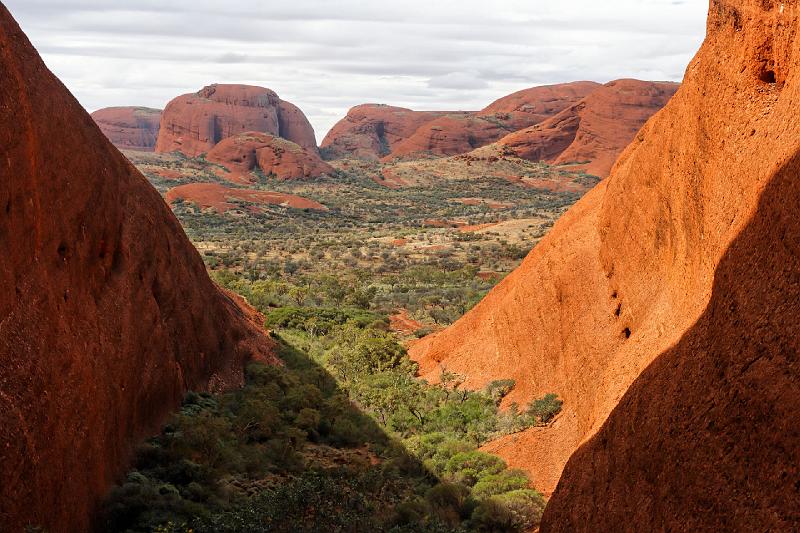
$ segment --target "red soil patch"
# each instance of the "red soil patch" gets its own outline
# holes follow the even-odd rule
[[[412,335],[424,326],[424,325],[411,317],[406,309],[401,309],[395,314],[390,316],[390,330],[399,333],[406,335]]]
[[[392,246],[400,247],[405,245],[409,242],[408,239],[400,238],[401,239],[396,239],[391,242]]]
[[[184,175],[179,171],[171,169],[155,169],[151,170],[147,170],[165,179],[176,180],[184,178]]]
[[[466,225],[466,223],[462,221],[450,221],[438,219],[423,219],[423,225],[428,227],[443,228],[456,228],[461,227]]]
[[[459,232],[465,233],[477,231],[495,226],[498,224],[496,223],[486,223],[482,224],[472,225],[459,226]]]
[[[384,167],[381,170],[382,179],[378,176],[372,178],[377,183],[391,189],[397,189],[406,186],[408,183],[395,173],[392,169]]]
[[[325,206],[312,200],[295,195],[265,191],[229,188],[217,183],[192,183],[179,186],[169,190],[166,195],[167,202],[171,203],[178,199],[182,199],[196,204],[202,208],[212,208],[222,213],[237,207],[232,201],[236,200],[258,204],[280,205],[300,209],[327,210]]]
[[[480,205],[485,202],[481,199],[475,198],[464,198],[456,200],[465,205],[474,206]]]

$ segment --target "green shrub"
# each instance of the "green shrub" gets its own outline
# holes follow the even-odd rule
[[[429,505],[425,500],[419,499],[413,499],[400,503],[395,509],[395,515],[392,521],[395,525],[417,525],[421,522],[431,513],[431,509]]]
[[[542,424],[546,424],[554,418],[562,409],[563,401],[559,399],[557,395],[553,393],[549,393],[542,398],[531,402],[527,410],[527,414]]]
[[[474,529],[481,532],[490,533],[507,533],[515,530],[514,523],[514,518],[511,512],[500,502],[495,499],[489,499],[480,503],[474,510],[471,516],[471,524]]]
[[[522,531],[527,531],[539,525],[545,506],[545,501],[541,494],[536,491],[529,489],[520,489],[497,496],[489,499],[499,502],[510,514],[512,518],[512,527],[517,530]]]
[[[447,478],[453,481],[472,487],[481,479],[491,475],[498,474],[506,468],[506,463],[499,457],[476,450],[466,452],[461,452],[454,455],[449,459],[444,469],[444,473]]]
[[[472,490],[472,494],[476,499],[483,500],[498,495],[516,490],[528,488],[530,481],[527,475],[524,471],[516,469],[510,469],[483,477],[477,481]]]
[[[426,491],[425,498],[433,512],[438,518],[447,523],[456,524],[460,522],[466,510],[466,506],[469,495],[469,489],[460,484],[452,483],[440,483]]]
[[[495,380],[488,383],[484,389],[484,393],[498,405],[502,399],[512,391],[515,385],[515,381],[512,379],[504,379],[502,380]]]

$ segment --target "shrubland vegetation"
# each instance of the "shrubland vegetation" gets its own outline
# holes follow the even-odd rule
[[[211,271],[230,270],[250,280],[262,280],[299,287],[293,296],[304,305],[320,305],[312,300],[321,292],[306,290],[321,283],[330,288],[330,274],[334,271],[350,293],[372,290],[370,308],[388,314],[404,307],[428,332],[453,322],[480,299],[499,280],[515,268],[561,213],[581,195],[522,187],[502,178],[487,177],[471,180],[445,180],[435,185],[390,189],[371,179],[379,170],[357,165],[337,171],[335,176],[307,181],[280,181],[261,174],[251,188],[290,193],[313,199],[327,206],[327,211],[297,210],[275,205],[264,205],[253,211],[242,201],[239,209],[220,214],[181,200],[172,207]],[[175,186],[196,181],[224,182],[206,160],[147,154],[134,159],[162,193]],[[501,226],[477,232],[460,230],[458,225],[492,224],[512,220],[523,220],[528,222],[512,229]],[[156,172],[160,169],[184,173],[182,178],[165,179]],[[327,290],[333,305],[340,305],[336,291]],[[305,290],[310,300],[301,300]],[[275,304],[288,305],[282,298]],[[225,186],[239,186],[225,181]]]
[[[502,459],[479,450],[488,440],[550,422],[562,407],[555,394],[502,410],[498,407],[515,385],[511,380],[495,380],[479,391],[464,388],[465,377],[442,369],[438,384],[420,381],[398,334],[389,330],[389,316],[402,307],[422,323],[418,336],[454,321],[479,300],[504,273],[512,269],[564,208],[578,197],[530,190],[490,180],[444,185],[441,190],[390,190],[353,171],[315,184],[276,183],[261,175],[259,186],[310,197],[330,207],[326,213],[266,207],[259,213],[217,215],[185,203],[173,206],[218,283],[241,294],[267,317],[266,324],[279,344],[283,366],[249,365],[243,389],[219,395],[188,393],[182,408],[157,435],[140,448],[134,469],[110,495],[104,520],[108,531],[150,532],[371,531],[417,532],[524,531],[537,525],[545,503],[524,472],[508,468]],[[429,227],[425,219],[462,220],[473,224],[514,217],[540,219],[510,243],[506,234],[466,233],[450,227]],[[477,196],[505,200],[514,205],[504,211],[453,202],[453,198]],[[190,160],[202,174],[205,162]]]
[[[499,401],[513,388],[512,380],[493,381],[482,392],[462,389],[463,376],[444,371],[436,386],[415,379],[416,366],[382,321],[361,310],[332,311],[324,308],[281,308],[270,319],[290,327],[276,333],[285,366],[249,365],[244,389],[219,396],[189,393],[181,410],[158,436],[146,443],[139,452],[136,468],[112,494],[107,507],[106,524],[109,531],[460,531],[518,531],[537,524],[545,502],[523,471],[509,469],[500,458],[480,451],[478,446],[495,437],[546,423],[560,410],[560,402],[551,394],[523,409],[498,410]]]

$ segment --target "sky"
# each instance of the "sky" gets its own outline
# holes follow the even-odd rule
[[[261,0],[212,1],[199,0],[3,0],[48,65],[89,111],[109,106],[135,105],[163,108],[172,97],[196,91],[212,83],[242,83],[268,87],[303,110],[314,126],[318,140],[353,106],[363,103],[384,103],[422,110],[479,110],[503,95],[531,86],[581,80],[605,82],[624,77],[678,81],[703,38],[708,0]]]

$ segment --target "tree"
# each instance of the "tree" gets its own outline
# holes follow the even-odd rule
[[[559,399],[557,395],[553,393],[549,393],[540,399],[532,401],[527,410],[527,414],[536,420],[540,424],[546,424],[552,420],[562,409],[563,401]]]

